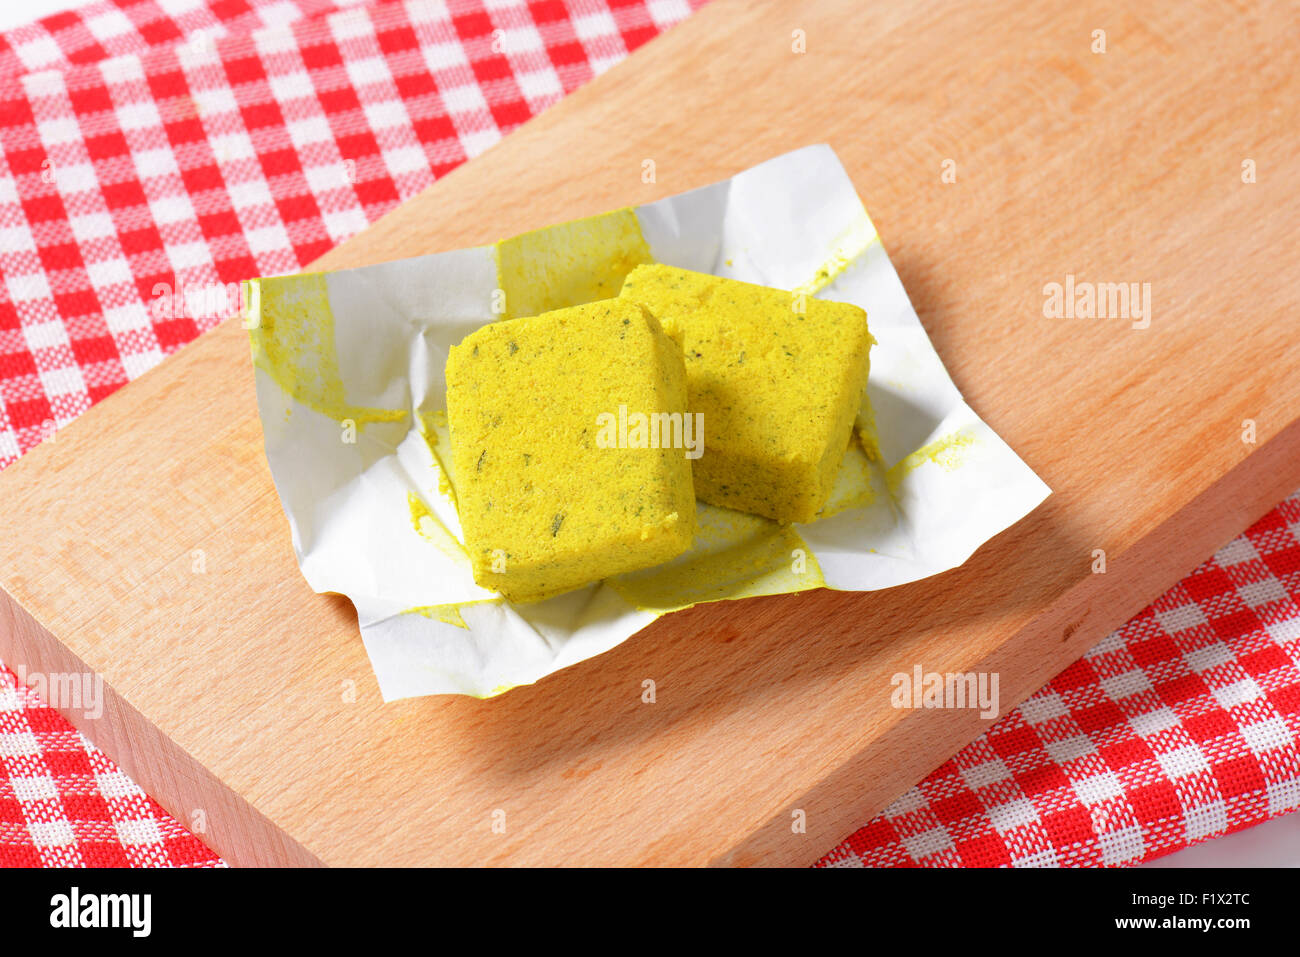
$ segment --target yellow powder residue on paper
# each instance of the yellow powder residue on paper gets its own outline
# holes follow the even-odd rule
[[[408,492],[407,497],[412,527],[420,536],[443,552],[446,556],[458,562],[464,563],[469,561],[468,555],[462,545],[416,492]]]
[[[451,604],[412,607],[403,610],[400,615],[415,614],[469,631],[469,627],[464,620],[461,610],[472,605],[495,604],[500,605],[505,599],[485,599]],[[504,690],[509,690],[508,686],[490,691],[488,696],[497,694]]]
[[[888,496],[888,491],[884,487],[883,473],[872,456],[858,441],[850,441],[826,504],[818,514],[818,521],[850,509],[867,507]]]
[[[415,614],[466,630],[469,628],[460,613],[461,604],[448,604],[450,605],[420,606],[404,609],[401,614]]]
[[[607,579],[606,584],[637,609],[662,614],[703,602],[796,592],[824,586],[825,581],[813,552],[793,528],[763,518],[700,503],[697,512],[697,530],[693,547],[679,557],[652,568]]]
[[[967,449],[977,441],[975,434],[967,429],[963,429],[935,441],[909,454],[888,470],[887,481],[891,494],[896,493],[903,479],[914,470],[928,463],[932,463],[948,471],[953,471],[960,467],[963,463]]]
[[[813,295],[832,283],[851,265],[860,258],[870,245],[879,238],[874,227],[864,212],[834,241],[831,254],[809,280],[795,287],[792,291],[796,294]]]
[[[626,208],[602,215],[544,228],[496,243],[498,285],[505,295],[505,318],[531,316],[553,310],[618,296],[625,277],[636,265],[654,262],[633,208]]]
[[[340,374],[334,335],[334,319],[329,301],[326,275],[315,273],[269,279],[248,280],[244,287],[251,311],[250,342],[254,365],[261,369],[298,403],[339,422],[351,420],[359,429],[370,423],[403,421],[408,413],[404,410],[351,406],[346,399],[346,390]]]
[[[455,507],[457,500],[452,470],[453,457],[451,453],[450,434],[446,410],[419,411],[418,418],[420,432],[433,458],[438,474],[438,489]]]
[[[854,425],[854,432],[863,452],[870,461],[880,464],[883,460],[879,445],[878,433],[874,415],[874,409],[865,395]]]

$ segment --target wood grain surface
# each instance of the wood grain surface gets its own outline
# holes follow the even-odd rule
[[[1300,207],[1300,89],[1291,42],[1300,28],[1294,5],[1052,2],[716,2],[316,263],[333,269],[468,245],[708,184],[796,146],[829,141],[844,161],[935,345],[971,405],[1056,491],[1044,506],[946,575],[877,594],[809,593],[703,606],[665,618],[611,652],[491,701],[441,697],[382,705],[346,598],[314,595],[301,577],[263,455],[246,336],[232,320],[107,399],[0,475],[0,656],[31,671],[94,670],[112,690],[104,717],[68,716],[182,822],[204,811],[204,840],[234,864],[809,864],[988,727],[974,711],[901,711],[890,707],[890,675],[913,669],[1000,672],[1003,711],[1032,692],[1300,484],[1300,265],[1295,256]],[[1149,329],[1122,319],[1045,319],[1043,287],[1070,274],[1080,281],[1151,283],[1153,310]],[[644,679],[657,682],[657,703],[641,703]],[[1106,573],[1092,573],[1094,549],[1106,550]],[[656,182],[641,182],[645,158],[656,161]],[[1243,161],[1255,161],[1257,182],[1242,182]],[[1106,53],[1093,53],[1094,30],[1106,31]],[[793,30],[804,30],[806,53],[792,52]]]

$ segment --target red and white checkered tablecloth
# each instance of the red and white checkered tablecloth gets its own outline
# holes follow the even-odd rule
[[[97,401],[220,321],[219,314],[175,317],[151,307],[159,287],[177,291],[297,270],[690,13],[700,0],[104,0],[0,36],[0,469]],[[821,860],[822,865],[1118,864],[1139,861],[1300,808],[1300,493],[1296,494]],[[176,822],[8,669],[0,666],[0,865],[219,865],[202,840],[202,821]]]

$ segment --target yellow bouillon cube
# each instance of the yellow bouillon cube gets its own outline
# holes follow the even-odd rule
[[[696,496],[704,502],[765,516],[784,523],[812,521],[829,496],[863,398],[873,340],[868,331],[866,312],[857,306],[797,296],[789,292],[661,265],[640,265],[626,277],[620,297],[645,306],[682,347],[687,373],[688,409],[703,416],[704,454],[693,466]]]
[[[685,373],[681,351],[646,310],[629,300],[611,299],[483,326],[451,349],[446,368],[448,414],[459,515],[476,582],[515,601],[536,601],[614,575],[654,565],[678,555],[691,545],[696,524],[690,453],[678,440],[686,413]]]

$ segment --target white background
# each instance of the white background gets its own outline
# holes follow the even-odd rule
[[[7,29],[30,22],[60,11],[73,8],[79,5],[62,0],[0,0],[0,30]]]

